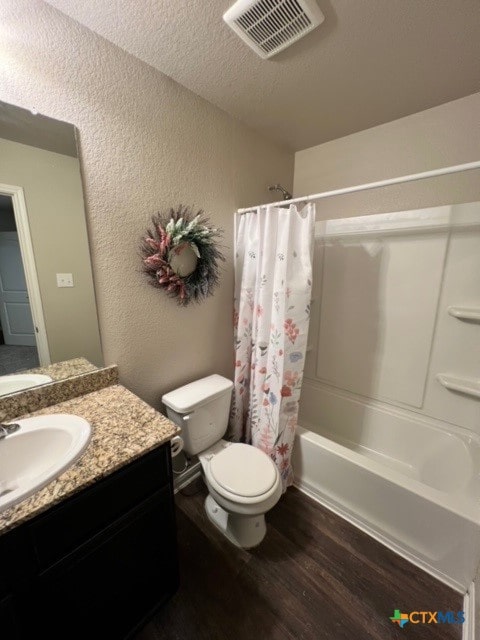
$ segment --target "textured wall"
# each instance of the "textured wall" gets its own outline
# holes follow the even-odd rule
[[[98,365],[102,365],[102,356],[84,212],[83,198],[78,159],[0,138],[0,182],[15,186],[21,186],[24,190],[26,205],[51,359],[53,363],[81,356]],[[57,288],[56,273],[73,273],[74,288]]]
[[[39,0],[2,0],[0,7],[0,99],[73,123],[78,127],[88,223],[102,343],[106,364],[118,363],[122,382],[152,405],[159,406],[161,393],[193,378],[215,372],[231,376],[232,350],[231,312],[233,272],[231,259],[233,211],[238,207],[268,200],[267,184],[279,181],[288,188],[292,185],[293,155],[258,136],[240,123],[140,61],[117,48]],[[215,224],[224,228],[227,261],[218,293],[199,307],[178,308],[175,302],[148,285],[141,271],[137,250],[140,236],[154,211],[182,202],[204,208]]]
[[[480,160],[480,92],[404,118],[297,152],[295,158],[294,192],[296,196],[344,187]],[[381,188],[366,192],[321,200],[317,206],[317,217],[332,218],[409,209],[480,200],[480,170],[436,178],[408,184]]]

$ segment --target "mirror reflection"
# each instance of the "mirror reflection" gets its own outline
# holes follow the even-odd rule
[[[103,365],[84,207],[80,168],[74,126],[0,101],[0,394],[12,392],[7,390],[19,383],[18,379],[9,385],[4,378],[22,374],[27,387],[43,383],[32,378],[29,386],[27,373],[47,375],[49,367],[58,363],[73,362],[73,367],[95,367]],[[72,367],[62,365],[53,368],[49,377],[53,380],[72,375]]]

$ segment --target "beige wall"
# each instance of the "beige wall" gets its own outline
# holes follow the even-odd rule
[[[215,372],[231,376],[233,359],[231,319],[233,278],[232,257],[233,211],[238,207],[273,199],[266,189],[269,183],[280,182],[287,188],[292,187],[293,155],[258,136],[237,121],[142,62],[120,50],[38,0],[3,0],[0,7],[0,99],[76,124],[79,134],[89,232],[103,350],[106,363],[118,363],[122,382],[157,407],[162,393],[193,378]],[[148,284],[142,272],[138,252],[139,239],[153,214],[180,202],[205,209],[214,224],[225,229],[224,250],[227,260],[217,295],[200,305],[183,308]]]
[[[6,140],[0,138],[0,182],[13,186],[21,186],[24,190],[31,236],[40,290],[51,360],[57,362],[81,356],[98,365],[103,365],[85,220],[79,161],[74,158]],[[73,273],[74,288],[58,288],[56,284],[56,273]]]
[[[295,158],[294,194],[300,196],[414,173],[468,162],[480,160],[480,92],[461,99],[317,146],[297,152]],[[471,171],[466,173],[436,178],[409,184],[393,186],[360,193],[321,200],[317,205],[317,218],[343,217],[388,211],[412,209],[451,203],[459,203],[480,200],[480,171]]]

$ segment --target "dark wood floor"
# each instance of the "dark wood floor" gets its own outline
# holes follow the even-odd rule
[[[404,612],[462,610],[463,600],[461,596],[381,545],[359,530],[291,487],[267,518],[267,536],[259,547],[249,552],[235,548],[208,522],[203,509],[205,489],[193,496],[177,495],[177,517],[181,578],[181,586],[176,595],[139,634],[135,640],[261,640],[265,639],[344,640],[381,640],[413,638],[424,640],[461,639],[463,625],[445,624],[407,624],[402,630],[388,619],[396,608]]]

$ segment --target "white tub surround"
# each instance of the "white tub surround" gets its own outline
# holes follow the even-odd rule
[[[474,578],[480,558],[480,312],[480,202],[317,222],[316,227],[312,312],[300,410],[300,424],[309,430],[299,432],[293,461],[297,485],[392,548],[464,593]]]

